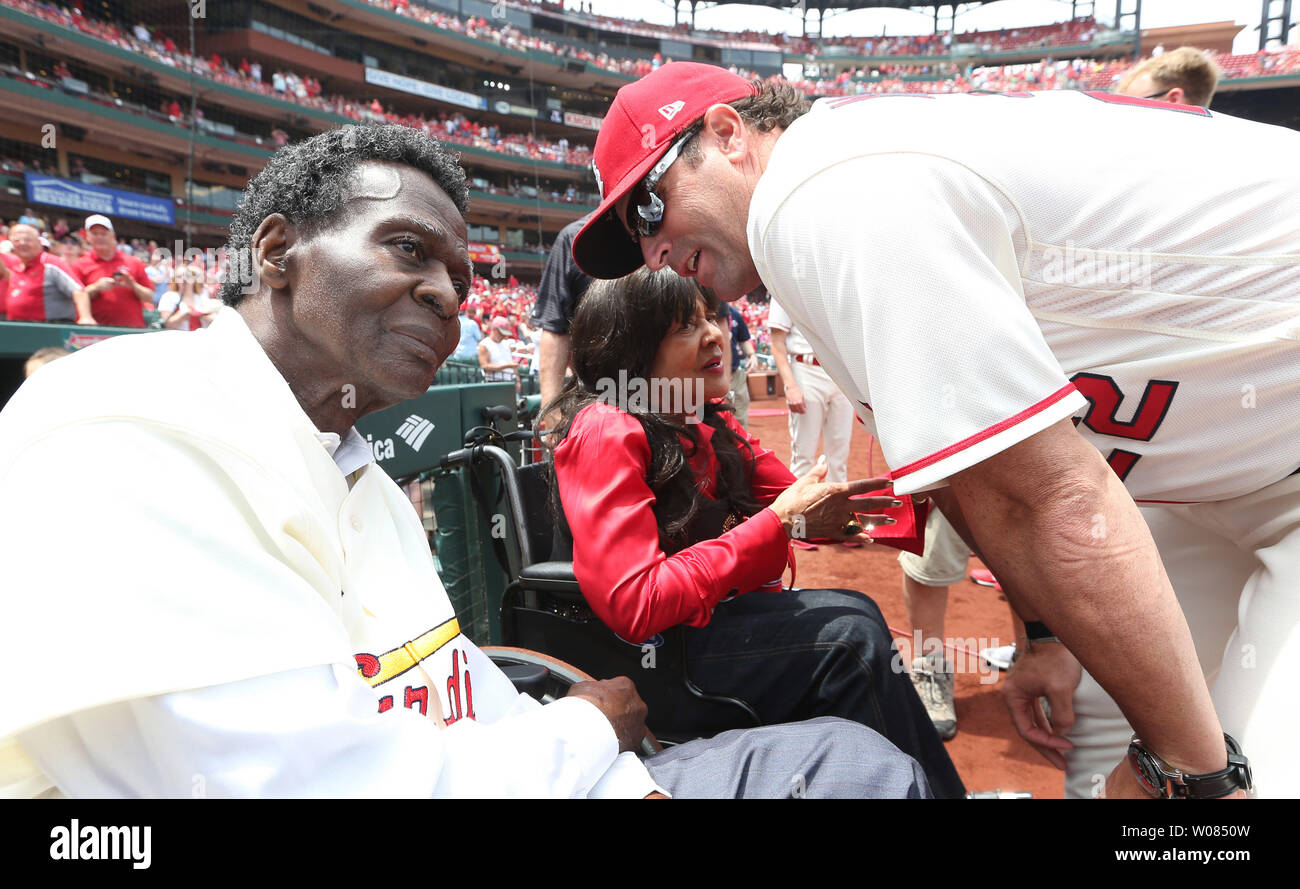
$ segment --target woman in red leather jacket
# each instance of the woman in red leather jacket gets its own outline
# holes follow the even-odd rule
[[[880,512],[898,504],[892,497],[860,497],[887,484],[886,478],[822,484],[823,466],[798,481],[772,452],[741,428],[721,401],[730,389],[729,363],[713,297],[667,268],[656,273],[644,268],[624,279],[592,283],[570,326],[573,375],[545,414],[561,418],[550,438],[559,503],[572,536],[574,572],[592,611],[625,640],[636,643],[675,625],[687,624],[687,658],[692,679],[707,692],[745,698],[767,724],[825,716],[848,718],[873,728],[922,764],[936,797],[961,795],[962,784],[892,646],[889,632],[876,604],[858,591],[783,589],[781,577],[791,558],[790,537],[850,539],[862,528],[844,527],[856,513],[874,526],[894,521]]]

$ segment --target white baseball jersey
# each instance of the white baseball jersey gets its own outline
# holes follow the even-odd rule
[[[1193,502],[1235,497],[1282,479],[1300,463],[1300,133],[1183,106],[1100,93],[1064,92],[1004,95],[870,96],[823,100],[779,138],[750,204],[749,247],[763,281],[808,337],[817,356],[879,439],[900,493],[925,490],[1069,416],[1101,451],[1138,501]]]

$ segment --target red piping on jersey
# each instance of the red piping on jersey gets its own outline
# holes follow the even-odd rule
[[[940,461],[1020,423],[1050,406],[1078,389],[1072,383],[1067,383],[1064,387],[1027,409],[953,445],[903,467],[891,473],[890,479],[896,480]]]

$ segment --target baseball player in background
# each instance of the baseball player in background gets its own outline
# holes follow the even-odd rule
[[[788,409],[788,420],[791,443],[791,471],[797,478],[810,471],[816,461],[819,439],[823,441],[827,465],[826,481],[847,482],[847,464],[854,417],[853,406],[821,367],[809,344],[777,301],[771,300],[768,320],[774,361],[783,383]],[[816,544],[796,539],[791,543],[798,548],[817,549]],[[845,541],[845,545],[860,546],[857,541]]]
[[[788,84],[756,85],[712,66],[675,62],[620,90],[594,147],[603,203],[573,244],[577,263],[598,278],[668,265],[733,300],[762,281],[806,334],[818,358],[880,441],[899,493],[931,492],[949,520],[976,546],[1025,620],[1040,625],[1017,667],[1019,696],[1008,701],[1019,732],[1054,761],[1111,796],[1243,796],[1251,785],[1247,757],[1266,796],[1300,796],[1300,779],[1288,765],[1299,722],[1292,685],[1300,663],[1300,410],[1300,134],[1178,104],[1093,92],[851,97],[818,102],[814,108]],[[1075,725],[1071,702],[1081,664],[1117,702],[1135,733],[1127,743],[1097,745],[1086,719]],[[1168,519],[1149,530],[1134,500],[1163,508]]]

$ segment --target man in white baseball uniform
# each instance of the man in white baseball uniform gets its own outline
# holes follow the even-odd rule
[[[832,482],[848,481],[847,462],[854,418],[853,406],[821,367],[808,342],[779,303],[773,299],[770,304],[768,323],[770,331],[773,357],[784,387],[788,410],[788,422],[791,441],[791,470],[797,478],[811,470],[815,464],[819,441],[823,442],[827,465],[826,480]],[[816,544],[794,539],[793,544],[801,548],[816,548]],[[861,546],[857,541],[846,541],[846,545]]]
[[[1242,796],[1249,783],[1243,749],[1266,796],[1300,795],[1289,755],[1300,725],[1292,695],[1300,658],[1300,410],[1300,134],[1186,106],[1101,93],[856,97],[823,101],[805,114],[806,101],[786,84],[759,86],[707,66],[677,62],[621,89],[594,148],[604,196],[597,218],[574,240],[576,261],[597,277],[668,265],[731,299],[762,281],[803,329],[820,360],[880,441],[899,493],[931,492],[953,524],[967,532],[1025,620],[1049,625],[1018,663],[1010,707],[1020,733],[1064,768],[1066,754],[1096,763],[1108,796]],[[1094,746],[1092,726],[1070,709],[1082,663],[1117,703],[1135,732],[1132,742]],[[1172,583],[1135,501],[1165,507],[1169,521],[1152,527],[1167,554]],[[1204,568],[1236,552],[1230,580]]]

